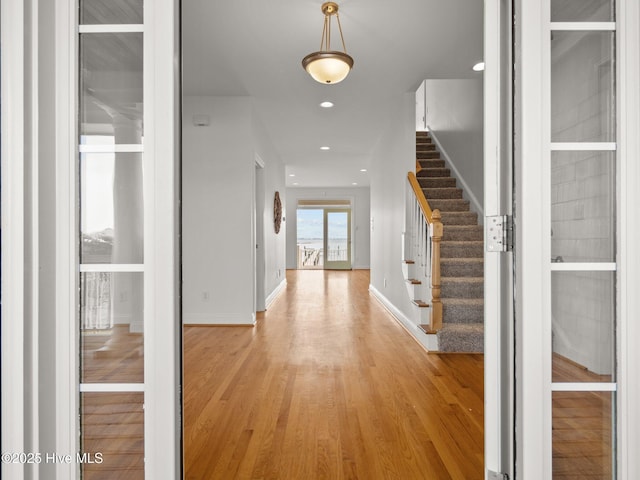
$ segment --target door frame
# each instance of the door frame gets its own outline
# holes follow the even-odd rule
[[[484,265],[484,302],[485,334],[484,357],[485,379],[485,478],[491,478],[489,472],[500,472],[514,479],[514,417],[515,413],[514,398],[515,385],[514,364],[514,334],[513,279],[514,252],[495,252],[485,248]],[[485,228],[490,225],[489,217],[508,215],[513,215],[512,206],[513,202],[512,87],[512,9],[510,0],[485,0],[484,51],[484,196]]]
[[[261,312],[266,310],[265,286],[266,281],[265,274],[266,267],[265,250],[265,198],[264,173],[265,161],[255,152],[255,161],[253,181],[253,214],[252,225],[255,248],[254,265],[253,271],[254,273],[254,313]]]

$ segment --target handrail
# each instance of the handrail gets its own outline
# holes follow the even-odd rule
[[[440,247],[443,234],[443,225],[441,219],[441,213],[439,209],[432,210],[416,177],[415,172],[408,172],[408,180],[414,193],[417,202],[428,225],[430,244],[430,266],[431,274],[430,278],[431,304],[428,333],[435,333],[442,328],[443,308],[441,297]]]
[[[430,207],[422,189],[416,177],[415,173],[410,171],[408,174],[408,179],[410,184],[412,188],[425,217],[430,225],[433,224],[432,217],[433,213]]]

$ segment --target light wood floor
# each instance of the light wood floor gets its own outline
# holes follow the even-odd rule
[[[552,401],[552,456],[553,480],[605,480],[613,478],[612,464],[612,422],[612,392],[590,392],[553,392]],[[610,382],[613,378],[609,375],[598,375],[575,363],[554,353],[552,374],[554,382]]]
[[[185,476],[186,480],[233,479],[435,479],[483,479],[483,356],[427,354],[368,293],[369,272],[288,271],[288,287],[253,327],[186,327],[184,333],[184,396]]]

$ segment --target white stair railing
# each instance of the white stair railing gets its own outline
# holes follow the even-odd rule
[[[434,333],[442,328],[442,303],[440,297],[440,247],[443,231],[440,211],[437,209],[432,211],[417,179],[413,172],[409,172],[406,205],[406,225],[404,239],[404,263],[413,268],[408,268],[409,276],[408,281],[418,282],[426,287],[419,290],[425,295],[425,299],[418,299],[430,305],[429,327],[429,333]]]

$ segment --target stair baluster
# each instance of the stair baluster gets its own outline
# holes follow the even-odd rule
[[[409,184],[408,193],[408,210],[412,214],[407,216],[412,219],[406,227],[406,231],[411,241],[412,248],[410,252],[411,258],[404,258],[415,262],[413,273],[417,278],[407,279],[419,282],[428,288],[421,288],[421,292],[427,294],[427,298],[413,299],[415,303],[430,304],[429,333],[436,333],[442,326],[442,304],[440,298],[440,244],[443,234],[443,228],[439,210],[432,211],[413,172],[408,172],[408,179]]]

